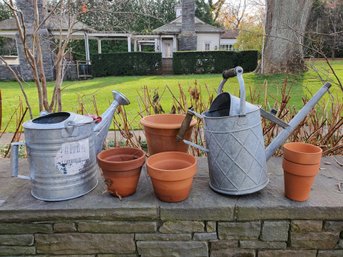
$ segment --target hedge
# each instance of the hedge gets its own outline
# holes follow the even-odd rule
[[[257,66],[258,58],[258,51],[243,51],[239,52],[235,51],[181,51],[173,53],[173,68],[174,74],[180,74],[203,73],[221,73],[225,69],[232,68],[236,66],[242,66],[245,72],[249,72],[255,70]]]
[[[135,52],[124,52],[122,53],[98,54],[92,56],[92,75],[95,77],[105,76],[122,75],[141,75],[156,74],[160,71],[161,65],[161,53]]]

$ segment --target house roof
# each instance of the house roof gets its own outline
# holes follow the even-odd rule
[[[47,18],[47,23],[46,25],[47,29],[55,31],[62,29],[63,31],[68,30],[69,26],[68,22],[67,24],[67,19],[61,19],[60,16],[50,16],[48,20]],[[9,18],[0,22],[0,31],[5,30],[11,30],[11,31],[15,30],[16,32],[17,28],[16,22],[14,18]],[[73,27],[73,31],[96,31],[85,24],[81,22],[77,21]]]
[[[153,30],[153,33],[162,34],[177,34],[181,33],[182,23],[182,16],[179,16],[179,17],[169,23],[166,24]],[[198,33],[221,33],[225,31],[222,29],[208,24],[199,19],[200,18],[195,17],[195,32]]]
[[[237,30],[226,30],[221,36],[222,39],[236,39],[238,37],[239,31]]]

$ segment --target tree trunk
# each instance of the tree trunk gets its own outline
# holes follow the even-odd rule
[[[296,73],[305,71],[306,69],[303,58],[303,44],[304,34],[307,23],[313,2],[313,0],[300,0],[296,1],[290,0],[267,0],[267,12],[265,24],[265,30],[266,36],[262,54],[261,70],[259,71],[263,74],[288,73]]]

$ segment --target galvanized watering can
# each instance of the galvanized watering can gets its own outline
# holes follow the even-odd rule
[[[327,92],[331,85],[329,82],[325,84],[288,124],[257,106],[245,101],[246,96],[243,77],[243,68],[237,67],[223,72],[223,80],[220,84],[218,90],[218,95],[211,105],[209,110],[201,114],[196,113],[192,109],[188,110],[186,117],[180,129],[177,140],[181,140],[190,145],[208,153],[208,160],[210,181],[209,184],[214,191],[224,194],[231,195],[240,195],[249,194],[261,190],[268,184],[269,180],[267,174],[267,166],[266,162],[307,115],[323,95]],[[205,137],[207,149],[183,139],[183,134],[194,115],[203,120]],[[265,150],[261,121],[261,116],[279,125],[284,129]],[[240,98],[234,96],[227,93],[222,93],[223,86],[229,77],[233,77],[237,76],[240,87]]]
[[[98,182],[98,178],[96,156],[101,150],[104,142],[116,108],[120,105],[126,105],[130,102],[125,96],[118,92],[112,90],[114,100],[110,106],[102,115],[102,120],[96,124],[93,118],[69,112],[61,112],[49,114],[23,123],[25,137],[25,145],[27,150],[30,169],[30,177],[18,175],[18,146],[24,143],[13,143],[11,155],[12,176],[32,180],[32,188],[31,193],[35,198],[46,201],[58,201],[72,199],[83,195],[89,192],[95,188]]]

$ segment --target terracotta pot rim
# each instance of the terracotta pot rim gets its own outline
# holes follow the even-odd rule
[[[114,147],[116,148],[112,148],[105,150],[104,150],[99,153],[98,152],[97,159],[100,161],[107,164],[130,164],[143,162],[144,164],[145,156],[145,152],[142,150],[138,148],[130,147]],[[115,152],[119,150],[137,150],[138,156],[140,156],[136,159],[125,161],[107,161],[107,160],[100,157],[102,154],[113,151],[115,155]]]
[[[319,172],[320,167],[320,163],[314,164],[299,164],[288,160],[284,158],[283,160],[282,167],[284,171],[285,172],[290,173],[297,176],[302,177],[312,177],[316,176]]]
[[[283,160],[285,160],[292,163],[299,165],[302,165],[306,167],[315,165],[319,165],[321,162],[321,161],[314,163],[299,163],[292,160],[286,159],[288,158],[283,157]]]
[[[290,142],[283,145],[283,148],[290,152],[302,154],[307,155],[311,155],[318,154],[322,153],[322,149],[319,147],[312,144],[301,142]],[[298,145],[305,145],[313,149],[318,151],[309,152],[305,152],[296,150],[292,147],[289,146],[295,146]]]
[[[147,166],[159,171],[163,172],[174,173],[178,172],[187,171],[193,168],[197,165],[197,161],[195,157],[187,153],[176,151],[168,151],[166,152],[162,152],[152,155],[147,159],[146,164]],[[157,168],[151,165],[150,162],[154,159],[164,155],[168,155],[171,154],[171,153],[184,156],[188,156],[191,157],[192,161],[192,164],[189,166],[185,168],[179,169],[170,170],[168,169],[163,169]]]
[[[153,128],[158,129],[178,129],[181,127],[182,121],[179,123],[173,123],[169,124],[163,123],[158,123],[150,121],[149,118],[167,116],[174,117],[176,116],[183,117],[184,119],[185,115],[183,114],[153,114],[155,115],[150,115],[143,117],[140,121],[141,124],[145,127]],[[197,122],[195,119],[192,119],[190,126],[191,127],[195,126]]]

